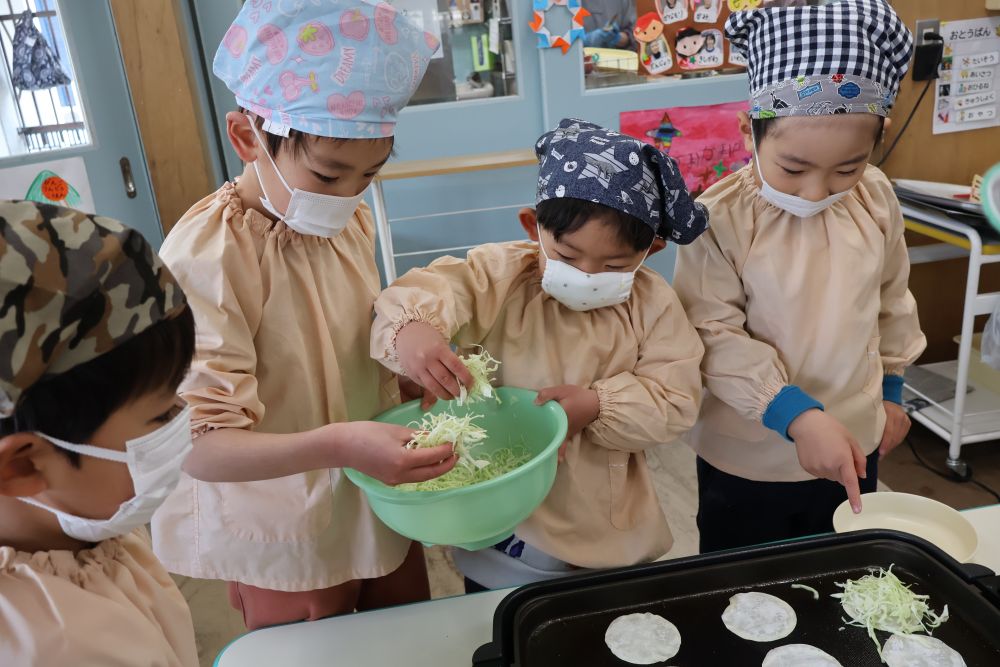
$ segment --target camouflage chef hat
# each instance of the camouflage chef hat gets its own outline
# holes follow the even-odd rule
[[[57,375],[96,358],[156,324],[181,312],[187,303],[176,281],[141,234],[114,220],[56,206],[24,202],[0,201],[0,417],[10,417],[22,393],[42,378]]]

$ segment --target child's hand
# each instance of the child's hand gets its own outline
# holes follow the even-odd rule
[[[337,425],[348,428],[345,444],[344,458],[346,467],[354,468],[389,485],[426,481],[440,476],[449,471],[457,462],[452,446],[447,444],[431,448],[405,449],[412,436],[414,430],[396,425],[371,422],[351,422]]]
[[[405,403],[419,399],[423,399],[421,405],[421,409],[425,411],[429,410],[436,402],[437,398],[431,393],[415,382],[404,376],[397,376],[400,390],[401,402]]]
[[[886,416],[886,424],[879,450],[880,460],[896,448],[905,438],[911,428],[911,421],[902,406],[890,401],[884,401]]]
[[[600,401],[596,391],[573,385],[560,385],[546,388],[540,391],[535,402],[537,406],[553,400],[559,403],[567,414],[568,421],[567,442],[598,418],[600,411]],[[560,461],[564,456],[565,442],[559,451]]]
[[[400,363],[407,376],[416,382],[438,398],[445,400],[456,399],[460,394],[460,383],[469,388],[475,383],[468,370],[438,331],[428,324],[420,322],[410,322],[399,331],[396,338],[396,349]]]
[[[845,427],[836,419],[819,410],[814,409],[803,413],[793,421],[788,430],[795,444],[800,464],[806,471],[817,477],[841,483],[845,488],[854,513],[860,513],[862,504],[858,478],[866,478],[866,458],[857,442]]]

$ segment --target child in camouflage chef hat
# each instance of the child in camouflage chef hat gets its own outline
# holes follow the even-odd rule
[[[156,664],[195,667],[198,663],[191,618],[185,600],[152,551],[144,525],[177,483],[182,463],[191,447],[188,412],[179,405],[176,390],[194,354],[194,322],[179,286],[141,235],[113,220],[34,202],[0,202],[0,601],[0,665]]]
[[[520,222],[531,241],[485,245],[470,251],[466,259],[446,258],[407,273],[377,299],[371,354],[394,371],[404,373],[441,399],[454,398],[472,380],[448,344],[481,345],[502,362],[498,383],[539,390],[538,402],[558,401],[569,416],[568,434],[552,489],[539,508],[516,529],[514,536],[493,548],[474,552],[454,550],[455,561],[467,578],[467,591],[514,586],[592,568],[616,567],[655,560],[671,548],[672,538],[652,485],[644,450],[678,439],[694,422],[700,405],[702,344],[665,278],[643,264],[648,256],[663,249],[668,239],[689,244],[705,230],[708,221],[704,207],[692,201],[675,163],[652,146],[585,121],[567,119],[536,143],[539,166],[537,208],[520,211]]]
[[[841,0],[820,6],[776,7],[733,13],[726,23],[727,36],[747,60],[752,106],[738,120],[754,163],[712,186],[701,198],[712,213],[713,228],[704,238],[680,252],[674,285],[707,348],[703,370],[708,391],[700,420],[690,439],[698,455],[701,551],[726,549],[832,531],[832,512],[847,499],[858,513],[862,494],[876,489],[878,459],[902,442],[910,423],[901,405],[904,369],[918,358],[926,345],[908,283],[909,264],[900,209],[888,178],[868,162],[880,140],[912,51],[912,36],[886,0]]]

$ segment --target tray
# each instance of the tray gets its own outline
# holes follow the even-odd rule
[[[847,667],[875,667],[882,664],[864,628],[844,627],[839,601],[828,597],[839,590],[834,583],[866,574],[870,568],[889,567],[917,592],[930,595],[932,608],[938,611],[947,603],[952,617],[933,634],[961,653],[969,667],[996,667],[1000,661],[1000,578],[983,566],[962,565],[923,539],[895,531],[873,530],[796,541],[601,572],[534,584],[514,591],[501,602],[494,615],[493,641],[476,651],[472,665],[482,667],[627,666],[612,655],[604,643],[605,628],[617,615],[635,612],[659,613],[677,626],[683,639],[680,651],[668,664],[675,667],[759,666],[769,650],[788,643],[810,643],[828,652]],[[777,642],[757,643],[740,639],[727,630],[720,619],[731,595],[751,590],[763,591],[780,597],[794,607],[799,623],[791,635]],[[789,587],[796,582],[817,588],[821,596],[817,602],[809,592]],[[883,642],[889,635],[880,633]]]

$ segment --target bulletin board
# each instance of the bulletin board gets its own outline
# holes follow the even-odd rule
[[[944,39],[944,53],[938,79],[935,83],[935,110],[933,120],[933,133],[938,134],[982,129],[999,126],[997,80],[1000,75],[1000,17],[985,17],[974,19],[942,22],[940,32]]]
[[[739,69],[745,66],[745,61],[730,45],[724,37],[724,26],[734,4],[741,6],[741,0],[656,0],[652,3],[637,2],[638,17],[634,33],[638,46],[640,64],[650,75],[672,75],[689,73]]]

